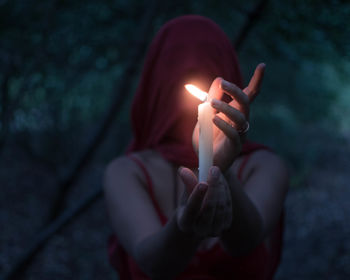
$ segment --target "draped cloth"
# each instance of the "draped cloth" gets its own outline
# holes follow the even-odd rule
[[[192,147],[192,134],[197,118],[197,107],[200,101],[190,95],[184,88],[184,84],[193,83],[208,92],[211,82],[217,77],[221,77],[233,83],[242,88],[243,84],[236,54],[228,38],[219,26],[209,19],[195,15],[179,17],[170,21],[162,27],[155,37],[148,50],[140,80],[132,106],[131,117],[134,139],[128,151],[132,152],[147,149],[152,149],[157,151],[166,159],[176,164],[193,168],[198,166],[198,159]]]

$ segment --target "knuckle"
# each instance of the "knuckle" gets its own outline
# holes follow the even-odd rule
[[[236,91],[237,94],[242,94],[243,93],[242,89],[235,84],[231,84],[234,86],[232,87],[234,91]]]

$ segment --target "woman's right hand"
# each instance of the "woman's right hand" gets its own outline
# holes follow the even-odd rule
[[[194,173],[189,168],[183,168],[179,171],[180,175],[185,185],[185,189],[182,198],[182,202],[177,211],[177,222],[179,227],[182,232],[190,234],[198,238],[202,238],[219,236],[222,232],[224,230],[230,227],[232,220],[232,204],[230,191],[227,183],[220,171],[219,167],[213,166],[210,169],[207,183],[199,183]]]

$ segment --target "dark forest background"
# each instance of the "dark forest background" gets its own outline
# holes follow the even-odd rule
[[[267,64],[265,79],[261,93],[252,106],[250,137],[271,147],[286,159],[291,171],[291,188],[286,204],[285,251],[276,279],[350,279],[350,205],[349,173],[350,167],[350,3],[346,1],[297,0],[293,1],[264,0],[228,1],[138,1],[134,0],[102,1],[33,0],[21,1],[0,0],[0,261],[0,277],[7,279],[119,279],[108,263],[106,245],[110,230],[101,192],[102,174],[107,162],[122,153],[131,137],[129,122],[129,109],[147,47],[156,31],[169,19],[183,14],[199,14],[211,18],[223,28],[237,50],[246,83],[259,61]]]

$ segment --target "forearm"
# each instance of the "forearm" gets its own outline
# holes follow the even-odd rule
[[[227,251],[228,251],[234,256],[246,254],[253,250],[256,246],[262,242],[265,235],[265,231],[262,217],[253,203],[245,192],[237,179],[232,177],[227,180],[230,186],[232,202],[233,220],[230,228],[223,232],[221,236],[221,240]]]
[[[171,279],[183,271],[190,260],[195,253],[200,241],[200,240],[182,232],[178,227],[175,214],[162,229],[153,235],[147,238],[138,244],[135,252],[136,260],[143,271],[153,279]]]

